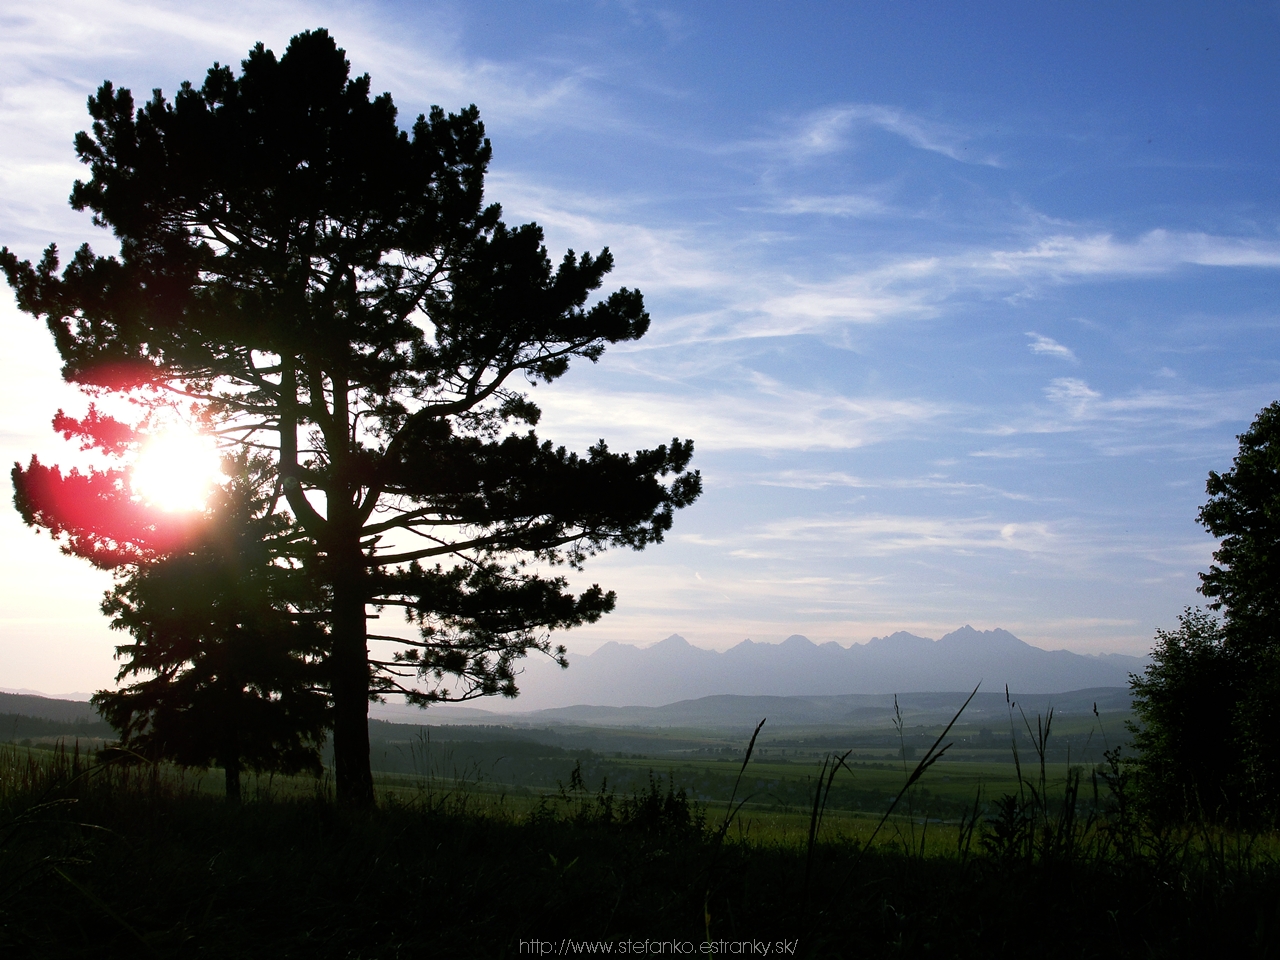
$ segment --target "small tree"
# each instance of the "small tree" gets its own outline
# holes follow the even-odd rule
[[[1179,815],[1197,813],[1249,819],[1274,818],[1280,811],[1280,622],[1280,405],[1279,401],[1263,409],[1239,440],[1239,451],[1228,473],[1210,472],[1206,487],[1209,497],[1197,519],[1220,542],[1208,572],[1202,573],[1200,590],[1221,615],[1220,621],[1203,612],[1185,611],[1175,632],[1158,631],[1152,666],[1133,682],[1135,709],[1142,723],[1135,740],[1150,799],[1156,808]]]
[[[302,570],[280,564],[271,543],[288,535],[281,516],[261,513],[261,502],[242,484],[217,493],[205,524],[183,547],[151,562],[136,564],[105,598],[102,610],[112,618],[112,627],[132,634],[132,642],[116,648],[123,662],[116,679],[122,689],[98,692],[92,699],[102,715],[122,734],[122,746],[186,766],[220,765],[225,773],[227,799],[240,800],[240,770],[321,773],[320,750],[328,723],[328,700],[321,664],[326,638],[315,611],[322,608]]]
[[[1178,630],[1157,630],[1151,663],[1142,674],[1131,677],[1134,712],[1138,722],[1130,725],[1143,794],[1151,811],[1159,817],[1177,820],[1206,816],[1213,817],[1237,813],[1241,791],[1241,754],[1236,719],[1239,697],[1239,666],[1226,647],[1222,623],[1207,612],[1187,608],[1179,618]]]
[[[614,453],[602,441],[580,456],[535,437],[539,408],[518,388],[559,379],[575,357],[596,362],[608,344],[639,339],[650,325],[641,294],[625,288],[589,303],[613,265],[612,255],[567,254],[553,266],[534,223],[510,229],[482,196],[490,146],[474,106],[453,115],[436,108],[402,131],[390,95],[371,98],[369,76],[352,77],[344,54],[323,29],[295,36],[282,58],[257,45],[237,75],[216,63],[199,88],[184,83],[171,104],[158,92],[139,110],[129,93],[105,83],[89,103],[93,131],[77,135],[76,151],[93,176],[75,185],[71,201],[120,238],[120,257],[99,257],[83,246],[62,271],[53,245],[36,266],[5,249],[0,260],[22,309],[46,319],[62,356],[66,379],[90,386],[181,394],[209,405],[224,439],[270,453],[289,512],[313,547],[310,572],[329,592],[326,668],[331,690],[338,795],[351,803],[373,802],[366,709],[371,695],[400,689],[415,703],[517,692],[513,662],[532,649],[565,659],[551,632],[594,621],[613,608],[616,596],[595,584],[576,594],[555,566],[576,566],[611,544],[639,549],[662,540],[676,510],[696,500],[701,478],[689,469],[693,444],[679,440],[631,455]],[[369,656],[368,606],[402,608],[419,632],[393,657]]]
[[[320,660],[324,647],[323,600],[298,564],[281,559],[297,549],[286,518],[271,511],[270,489],[262,490],[263,458],[228,459],[232,479],[215,493],[203,513],[173,514],[151,507],[135,496],[128,467],[63,474],[34,460],[26,469],[14,468],[15,502],[28,523],[45,528],[63,541],[64,550],[113,572],[118,580],[102,604],[114,628],[130,632],[133,642],[116,648],[123,662],[116,681],[130,684],[92,697],[99,711],[121,734],[121,745],[146,756],[192,766],[220,765],[225,770],[227,799],[239,800],[241,768],[287,772],[320,771],[319,751],[327,724],[328,702]],[[82,422],[59,413],[55,427],[117,457],[140,445],[144,435],[92,409]]]

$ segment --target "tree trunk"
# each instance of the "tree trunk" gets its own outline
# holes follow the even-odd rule
[[[225,798],[228,803],[237,804],[241,803],[241,767],[240,758],[234,752],[223,760],[225,779]]]
[[[375,799],[371,772],[368,727],[368,709],[371,674],[368,659],[367,640],[365,560],[361,547],[361,520],[357,513],[359,484],[354,481],[350,472],[348,384],[345,377],[334,371],[332,378],[333,413],[325,438],[331,456],[332,486],[325,490],[329,533],[328,558],[333,577],[331,690],[334,704],[334,748],[336,789],[339,802],[356,807],[372,807]]]
[[[334,708],[333,722],[335,777],[338,800],[344,804],[359,807],[371,807],[374,802],[368,729],[368,712],[370,673],[368,661],[363,583],[363,561],[357,543],[354,556],[336,557],[333,599],[331,686]]]

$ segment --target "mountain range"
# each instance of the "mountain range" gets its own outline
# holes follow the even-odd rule
[[[967,625],[936,640],[901,632],[846,647],[834,642],[817,644],[797,634],[776,645],[746,640],[723,652],[696,647],[677,634],[646,647],[610,641],[588,655],[570,656],[570,668],[564,671],[547,661],[531,660],[518,680],[522,695],[514,701],[484,703],[485,708],[526,711],[580,704],[603,706],[656,706],[715,695],[802,696],[970,691],[981,681],[984,692],[1002,692],[1006,683],[1015,694],[1045,694],[1089,688],[1126,687],[1130,673],[1141,672],[1148,659],[1123,655],[1082,655],[1063,650],[1049,651],[1030,645],[1003,629],[979,631]]]
[[[818,645],[797,634],[776,645],[746,640],[723,652],[696,647],[677,634],[646,647],[610,641],[588,655],[571,655],[568,671],[545,660],[528,660],[518,682],[522,693],[515,701],[491,697],[471,707],[439,705],[426,712],[396,702],[372,705],[373,716],[399,722],[504,722],[504,716],[537,722],[660,725],[740,721],[761,711],[807,723],[848,722],[865,710],[878,716],[891,707],[893,694],[967,693],[981,681],[982,691],[970,712],[992,697],[992,709],[1003,706],[1005,684],[1015,699],[1077,691],[1082,702],[1109,700],[1106,687],[1127,698],[1128,675],[1144,670],[1149,658],[1115,654],[1092,656],[1038,648],[1001,629],[978,631],[967,625],[935,641],[902,631],[848,647],[831,642]],[[69,722],[97,720],[89,704],[79,699],[56,700],[0,691],[0,711]],[[751,702],[745,698],[792,698],[788,704]],[[936,707],[945,713],[954,698],[944,698]]]

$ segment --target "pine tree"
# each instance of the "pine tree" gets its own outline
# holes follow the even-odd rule
[[[117,647],[120,690],[98,692],[92,699],[102,715],[122,734],[121,747],[188,766],[220,765],[224,770],[228,800],[240,800],[240,770],[319,773],[329,707],[322,660],[326,637],[318,616],[325,606],[301,568],[280,563],[279,541],[291,539],[284,516],[263,513],[245,469],[228,489],[218,491],[197,536],[162,558],[131,566],[102,604],[114,628],[130,632],[133,642]]]
[[[551,632],[594,621],[613,608],[616,596],[596,585],[575,593],[555,565],[577,567],[606,546],[642,547],[661,541],[677,510],[701,493],[688,440],[621,455],[600,442],[581,455],[541,440],[533,432],[540,412],[521,387],[554,382],[575,358],[596,362],[608,344],[640,339],[650,325],[640,292],[624,288],[591,301],[614,264],[610,253],[566,255],[553,266],[536,224],[508,227],[482,194],[491,148],[474,106],[448,116],[437,107],[402,131],[390,95],[371,97],[369,76],[352,77],[344,54],[323,29],[297,35],[280,58],[258,44],[236,73],[215,63],[200,87],[184,83],[171,103],[158,92],[142,106],[107,82],[89,102],[93,129],[76,137],[76,150],[92,176],[74,187],[71,203],[116,233],[120,256],[97,256],[85,245],[61,271],[55,245],[34,266],[5,249],[0,260],[23,310],[46,319],[60,351],[66,379],[94,388],[180,395],[207,405],[222,438],[270,452],[289,513],[314,548],[309,574],[328,591],[326,667],[332,699],[338,796],[357,805],[372,802],[367,715],[369,696],[400,689],[417,703],[517,692],[514,660],[535,649],[564,661]],[[419,631],[391,658],[370,658],[369,607],[401,607]]]
[[[282,515],[271,510],[272,489],[262,479],[272,466],[266,458],[243,455],[226,460],[230,475],[203,512],[171,513],[150,505],[137,496],[128,466],[63,473],[34,459],[26,468],[14,468],[15,502],[27,523],[47,529],[62,541],[64,550],[114,573],[117,581],[101,605],[115,629],[129,632],[132,642],[117,647],[120,689],[98,692],[92,699],[101,714],[121,733],[120,747],[149,758],[202,767],[215,763],[225,770],[227,799],[239,800],[241,770],[318,773],[330,702],[322,669],[324,596],[310,581],[300,562],[307,546]],[[80,421],[59,413],[54,425],[65,435],[121,461],[145,442],[146,434],[91,409]]]

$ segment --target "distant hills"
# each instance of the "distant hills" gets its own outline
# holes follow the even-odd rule
[[[373,704],[371,736],[376,740],[413,738],[412,732],[429,723],[438,733],[457,725],[472,739],[487,740],[512,736],[542,738],[566,747],[602,748],[591,731],[603,728],[713,730],[732,731],[745,737],[761,718],[768,718],[770,736],[784,729],[889,730],[895,717],[895,698],[906,726],[943,724],[953,717],[968,695],[963,692],[911,692],[900,694],[864,694],[781,696],[714,695],[657,706],[568,706],[513,713],[499,713],[475,707],[437,706],[425,711],[399,703]],[[1128,714],[1132,698],[1128,688],[1113,686],[1047,694],[1014,694],[1011,708],[1001,687],[976,694],[964,714],[964,723],[1003,727],[1015,710],[1034,718],[1053,709],[1056,717]],[[53,736],[113,739],[115,735],[108,725],[96,717],[89,703],[27,695],[0,694],[0,741]]]
[[[74,700],[61,698],[53,698],[41,695],[0,692],[0,714],[26,716],[71,724],[100,722],[97,712],[87,701],[87,696],[82,700]]]
[[[34,695],[0,692],[0,741],[17,741],[32,738],[64,737],[69,738],[112,738],[116,736],[111,727],[99,718],[92,706],[85,700],[71,700]]]
[[[1104,687],[1126,687],[1130,673],[1142,671],[1148,659],[1122,655],[1085,656],[1064,650],[1049,651],[1030,645],[1003,629],[979,631],[967,625],[936,640],[901,632],[846,647],[830,642],[819,645],[797,634],[776,645],[746,640],[723,652],[696,647],[677,634],[645,648],[610,641],[589,655],[571,657],[568,671],[533,658],[519,679],[521,697],[505,703],[485,702],[484,707],[522,712],[573,705],[652,707],[716,695],[785,697],[969,691],[981,680],[984,692],[1002,692],[1006,684],[1016,694],[1043,694]]]
[[[390,707],[399,722],[510,723],[518,727],[605,727],[751,730],[761,718],[768,718],[769,730],[776,733],[780,727],[870,728],[887,729],[894,723],[894,694],[851,694],[826,696],[762,696],[716,695],[653,707],[641,706],[616,707],[579,705],[504,715],[474,709],[463,714],[441,706],[423,712],[411,707]],[[1013,699],[1013,716],[1020,707],[1026,716],[1046,715],[1051,707],[1056,717],[1089,715],[1095,707],[1100,714],[1124,714],[1131,709],[1131,694],[1127,688],[1105,687],[1047,694],[1027,694]],[[906,693],[897,696],[898,706],[907,726],[941,724],[951,719],[966,700],[967,693]],[[1006,726],[1011,710],[1002,685],[998,691],[977,693],[964,713],[964,722]]]

